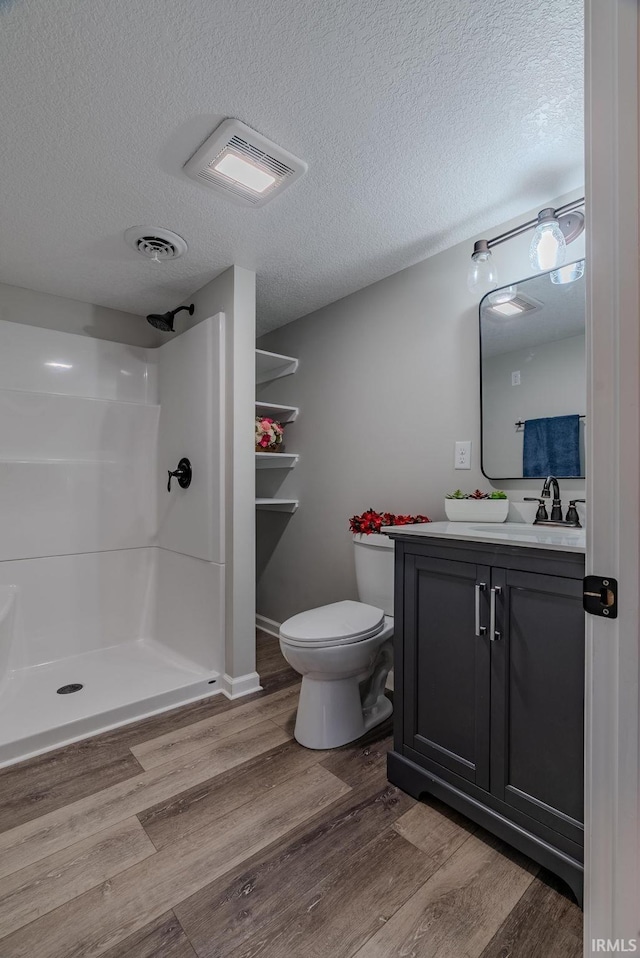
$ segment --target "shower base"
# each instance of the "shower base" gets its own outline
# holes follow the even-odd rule
[[[11,672],[0,688],[0,767],[10,764],[73,741],[221,691],[220,675],[178,655],[153,640],[138,640]],[[58,688],[81,683],[83,689],[67,694],[58,694]]]

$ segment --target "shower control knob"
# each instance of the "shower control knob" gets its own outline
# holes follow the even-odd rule
[[[176,470],[172,471],[168,470],[168,479],[167,490],[171,492],[171,482],[174,477],[176,478],[180,487],[185,489],[190,486],[192,478],[192,469],[190,461],[186,458],[182,458],[179,462]]]

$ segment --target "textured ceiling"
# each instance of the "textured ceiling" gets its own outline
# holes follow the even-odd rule
[[[0,106],[0,281],[139,313],[166,310],[234,262],[258,271],[258,327],[265,332],[582,184],[582,0],[459,0],[227,0],[89,0],[0,0],[0,61],[3,67]],[[185,178],[181,167],[226,116],[237,117],[308,162],[308,174],[262,210],[245,209]],[[133,253],[121,238],[125,228],[139,224],[169,227],[185,237],[190,251],[176,263],[156,266]]]

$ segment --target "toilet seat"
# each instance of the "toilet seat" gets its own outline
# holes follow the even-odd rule
[[[308,648],[317,648],[341,646],[355,643],[376,635],[383,629],[385,622],[385,614],[382,610],[373,606],[351,600],[344,600],[297,614],[286,621],[280,628],[280,638],[288,644]]]

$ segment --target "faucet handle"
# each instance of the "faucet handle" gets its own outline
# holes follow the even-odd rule
[[[578,512],[576,508],[576,503],[585,503],[586,499],[574,499],[569,501],[569,508],[568,508],[565,521],[579,528],[581,525]]]
[[[536,513],[535,522],[544,521],[548,520],[548,515],[544,498],[534,497],[524,497],[524,501],[529,502],[537,502],[539,505]]]

